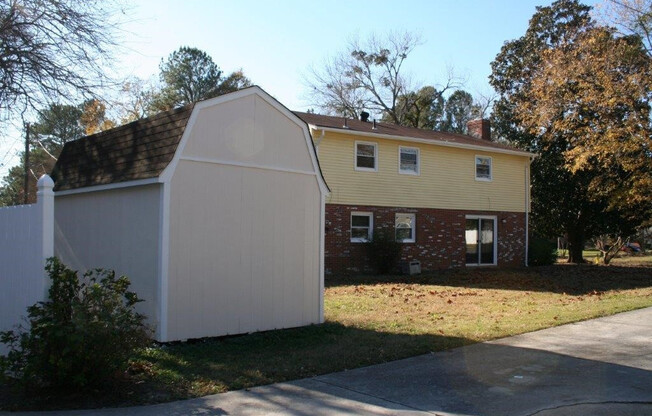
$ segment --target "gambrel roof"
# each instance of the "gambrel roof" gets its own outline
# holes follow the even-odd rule
[[[129,186],[159,181],[164,171],[173,161],[187,129],[191,129],[189,125],[194,110],[222,102],[233,100],[243,96],[255,94],[267,101],[293,121],[303,128],[321,184],[327,189],[316,158],[314,144],[311,140],[308,125],[258,86],[252,86],[241,90],[167,111],[108,130],[66,143],[50,175],[55,182],[54,192],[63,191],[76,192],[79,188],[100,187],[119,185]]]

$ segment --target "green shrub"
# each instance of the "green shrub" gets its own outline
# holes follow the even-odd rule
[[[401,242],[396,241],[393,232],[389,232],[385,230],[376,230],[371,240],[366,243],[367,250],[367,254],[375,270],[379,274],[387,274],[397,265],[401,252],[403,246]]]
[[[551,265],[555,263],[557,259],[557,247],[555,243],[541,237],[533,236],[529,241],[528,264],[532,266],[536,266]]]
[[[114,271],[99,269],[88,271],[79,279],[77,272],[69,269],[56,258],[49,258],[46,268],[51,281],[48,300],[36,304],[28,308],[28,329],[20,327],[15,331],[0,332],[0,341],[8,345],[9,351],[7,355],[0,358],[0,375],[26,390],[42,388],[54,388],[67,391],[95,388],[107,385],[126,369],[128,361],[134,350],[149,345],[149,331],[144,322],[145,316],[135,312],[134,307],[140,300],[135,293],[128,291],[130,283],[126,276],[116,277]]]

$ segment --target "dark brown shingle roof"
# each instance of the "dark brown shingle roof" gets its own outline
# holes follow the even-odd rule
[[[296,115],[309,125],[328,128],[341,129],[342,133],[351,132],[355,133],[358,132],[401,137],[431,140],[445,144],[479,146],[491,149],[503,150],[518,152],[522,152],[521,150],[496,142],[474,138],[474,137],[467,135],[430,130],[401,126],[393,124],[380,122],[376,122],[376,129],[373,129],[373,122],[364,122],[357,119],[346,119],[346,129],[344,126],[344,117],[329,116],[299,112],[295,112]]]
[[[69,190],[78,188],[158,177],[172,160],[193,109],[193,104],[179,108],[168,111],[109,130],[66,143],[51,175],[55,182],[55,191]]]

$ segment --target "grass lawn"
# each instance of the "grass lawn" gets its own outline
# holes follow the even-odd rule
[[[582,253],[584,259],[588,261],[591,261],[600,254],[600,251],[596,249],[591,249],[589,250],[583,250]],[[557,250],[557,254],[560,258],[560,261],[564,261],[568,259],[568,250],[564,249],[560,250]]]
[[[616,260],[610,267],[592,265],[572,266],[564,265],[516,270],[464,269],[439,272],[414,278],[401,276],[332,278],[327,280],[325,299],[326,324],[309,327],[154,347],[135,357],[133,365],[123,384],[113,387],[110,394],[103,392],[64,398],[54,396],[17,402],[0,389],[0,407],[44,408],[113,406],[152,403],[199,396],[359,367],[450,348],[652,305],[652,257],[631,257]]]

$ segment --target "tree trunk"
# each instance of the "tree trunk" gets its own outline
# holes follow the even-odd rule
[[[568,248],[569,256],[568,263],[574,263],[579,264],[584,262],[583,258],[584,238],[583,232],[575,230],[568,233]]]

